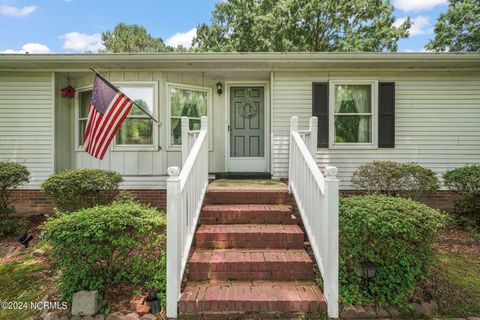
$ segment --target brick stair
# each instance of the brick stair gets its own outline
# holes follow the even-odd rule
[[[298,225],[264,224],[220,224],[216,225],[201,225],[196,234],[196,248],[212,248],[216,249],[233,248],[273,248],[300,249],[304,247],[304,234]]]
[[[191,257],[189,263],[189,279],[197,281],[203,281],[211,279],[226,280],[314,280],[313,263],[310,257],[305,250],[261,249],[230,249],[226,250],[196,250]]]
[[[324,296],[315,282],[313,261],[304,248],[305,234],[298,225],[292,210],[292,199],[284,185],[274,188],[255,188],[255,184],[248,188],[214,188],[215,182],[209,186],[204,207],[200,216],[200,225],[195,234],[194,248],[188,262],[188,280],[179,301],[180,317],[186,319],[296,319],[303,314],[314,314],[326,307]]]
[[[239,204],[235,205],[207,205],[203,208],[200,220],[200,224],[283,224],[297,224],[297,219],[292,213],[292,207],[288,205],[262,204]]]

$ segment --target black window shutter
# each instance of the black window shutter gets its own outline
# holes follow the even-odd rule
[[[378,148],[395,148],[395,82],[379,82],[378,113]]]
[[[313,83],[312,88],[312,115],[318,117],[318,126],[317,147],[322,148],[328,148],[329,144],[329,124],[328,91],[328,83]]]

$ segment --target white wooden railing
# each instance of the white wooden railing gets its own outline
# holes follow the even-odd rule
[[[208,183],[208,117],[201,117],[201,127],[199,131],[193,132],[188,130],[188,118],[182,116],[182,152],[188,152],[188,156],[182,154],[182,161],[183,165],[181,170],[177,167],[168,167],[169,178],[167,180],[167,308],[166,312],[168,318],[177,318],[177,302],[180,295],[181,284],[187,261]]]
[[[338,214],[338,181],[336,177],[337,167],[326,167],[325,178],[316,163],[317,139],[317,127],[318,119],[314,117],[310,118],[310,130],[298,130],[298,117],[293,116],[291,120],[289,166],[289,190],[294,196],[317,263],[323,279],[324,287],[324,293],[327,303],[328,317],[338,318],[338,296],[339,292],[338,273],[338,247],[339,237]]]

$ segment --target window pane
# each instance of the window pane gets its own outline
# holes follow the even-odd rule
[[[80,146],[82,144],[87,122],[87,120],[80,120],[79,123],[79,137],[78,146]]]
[[[371,85],[335,85],[335,113],[371,113]]]
[[[91,101],[92,91],[90,90],[91,91],[87,91],[79,92],[79,106],[80,108],[79,113],[79,117],[82,118],[86,118],[88,117],[89,107]]]
[[[179,118],[172,118],[171,121],[171,144],[174,145],[181,145],[181,119]],[[192,130],[200,130],[201,124],[201,123],[200,119],[190,119],[189,124],[189,129]]]
[[[340,115],[335,115],[335,143],[371,143],[371,129],[372,125],[371,116]]]
[[[138,87],[134,86],[129,87],[125,86],[118,89],[121,91],[146,111],[153,115],[154,93],[154,88],[151,86]],[[128,115],[144,115],[146,116],[144,112],[139,109],[138,107],[134,106]]]
[[[171,87],[169,90],[170,94],[171,118],[171,145],[181,145],[181,121],[179,117],[184,116],[191,118],[199,118],[207,115],[207,93],[203,91]],[[190,119],[190,130],[200,130],[200,119]]]
[[[145,119],[127,118],[122,124],[119,129],[116,135],[116,143],[120,145],[153,145],[153,121],[150,119]]]
[[[180,145],[181,143],[181,119],[179,118],[172,118],[171,121],[171,144],[174,145]]]

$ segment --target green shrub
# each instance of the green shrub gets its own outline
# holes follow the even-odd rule
[[[123,180],[120,174],[113,171],[102,170],[98,169],[73,169],[53,174],[44,181],[41,187],[46,196],[52,199],[57,208],[64,212],[70,212],[85,208],[93,207],[99,205],[109,204],[117,193],[118,186]]]
[[[461,213],[468,223],[473,224],[480,228],[480,165],[470,165],[447,171],[443,176],[445,185],[459,194],[460,198],[455,203],[456,212]]]
[[[377,303],[383,306],[394,305],[403,305],[411,296],[419,282],[427,276],[433,261],[431,245],[437,236],[440,229],[444,227],[446,222],[446,215],[421,203],[412,200],[399,197],[390,197],[382,195],[371,195],[341,198],[339,213],[340,241],[340,292],[343,302],[347,304],[362,304]],[[374,279],[370,281],[368,287],[362,273],[361,262],[369,261],[377,265],[377,271]]]
[[[0,237],[7,235],[13,234],[16,235],[21,235],[27,232],[28,228],[28,219],[26,218],[21,218],[7,217],[9,218],[2,219],[0,222]]]
[[[18,163],[7,161],[0,161],[0,214],[8,214],[14,211],[10,205],[10,201],[9,198],[11,190],[16,188],[21,185],[29,182],[29,176],[30,174],[27,168],[23,165]]]
[[[0,161],[0,236],[8,234],[25,232],[26,226],[26,219],[15,219],[10,216],[15,212],[15,208],[11,205],[10,196],[12,190],[29,181],[29,176],[30,174],[27,168],[23,165],[18,163],[7,161]]]
[[[59,214],[48,219],[42,227],[44,234],[43,238],[52,249],[51,254],[56,266],[61,270],[60,288],[65,299],[69,300],[74,292],[82,290],[98,290],[103,293],[106,285],[120,283],[140,283],[152,288],[156,286],[163,286],[165,270],[157,269],[162,267],[165,243],[166,217],[154,209],[131,202],[114,202],[110,205],[87,208],[68,214]]]
[[[440,185],[435,173],[431,170],[414,163],[399,163],[387,160],[380,160],[360,166],[353,174],[352,182],[371,194],[399,195],[416,199],[429,192],[433,192],[438,190]]]

